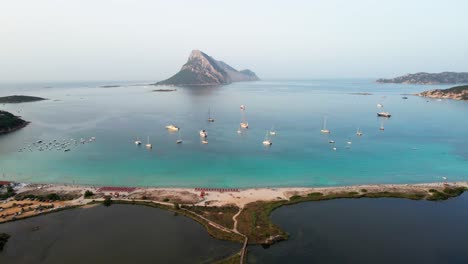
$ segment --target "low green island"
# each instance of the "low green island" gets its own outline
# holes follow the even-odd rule
[[[0,110],[0,134],[4,134],[12,132],[22,128],[29,124],[30,123],[22,119],[18,116],[16,116],[6,111],[4,111]]]
[[[19,103],[34,102],[38,101],[47,100],[47,99],[39,97],[34,96],[18,95],[11,95],[13,96],[8,96],[0,97],[0,103],[4,104],[9,103]]]

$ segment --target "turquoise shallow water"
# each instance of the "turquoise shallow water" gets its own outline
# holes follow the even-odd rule
[[[1,109],[17,113],[32,122],[28,127],[12,134],[0,136],[0,179],[33,182],[70,183],[109,185],[191,187],[196,186],[225,187],[322,186],[373,183],[409,183],[441,181],[444,175],[449,181],[468,180],[468,103],[449,100],[440,101],[412,96],[403,101],[401,94],[413,93],[445,86],[375,84],[372,80],[278,80],[234,84],[222,87],[198,88],[179,88],[174,92],[150,92],[155,87],[130,85],[116,88],[99,88],[99,83],[0,84],[0,95],[23,94],[47,97],[53,100],[25,104],[1,105]],[[20,148],[38,140],[89,138],[93,136],[98,139],[93,143],[73,147],[70,152],[56,151],[17,152]],[[385,122],[385,131],[379,131],[380,119],[376,117],[377,103],[382,103],[393,116]],[[246,117],[251,127],[240,136],[236,133],[241,117],[240,104],[246,104]],[[265,148],[262,143],[266,130],[273,126],[277,132],[271,148]],[[171,123],[181,126],[182,145],[174,144],[179,135],[168,133],[164,127]],[[154,148],[150,151],[133,143],[136,135],[145,142],[148,135]],[[321,135],[320,130],[323,115],[328,115],[328,126],[332,135]],[[199,129],[208,129],[209,145],[200,144]],[[206,122],[208,106],[211,108],[215,123]],[[361,127],[365,136],[358,138],[355,134],[357,127]],[[337,151],[332,151],[329,139],[336,140]],[[369,92],[373,95],[352,95],[357,92]],[[346,149],[348,139],[353,142]]]

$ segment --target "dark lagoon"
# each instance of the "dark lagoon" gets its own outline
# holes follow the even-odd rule
[[[468,193],[460,197],[442,202],[414,201],[399,199],[347,199],[304,203],[280,208],[272,213],[272,220],[290,234],[290,239],[265,249],[259,246],[249,248],[249,263],[408,263],[468,263]]]
[[[68,210],[0,225],[0,232],[10,233],[11,237],[0,256],[0,263],[121,263],[208,263],[231,255],[240,250],[241,244],[217,240],[209,236],[203,227],[194,221],[183,216],[176,216],[171,212],[149,207],[128,205],[113,205],[109,207],[98,206],[93,208]]]

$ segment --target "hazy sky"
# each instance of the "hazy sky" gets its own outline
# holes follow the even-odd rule
[[[373,1],[350,0],[294,1],[240,1],[212,1],[194,0],[190,1],[98,0],[6,0],[0,2],[0,81],[73,80],[160,80],[168,77],[180,69],[192,49],[198,49],[239,69],[250,68],[263,78],[389,77],[411,72],[468,71],[468,1],[409,0]]]

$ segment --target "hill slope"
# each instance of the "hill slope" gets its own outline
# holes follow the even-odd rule
[[[465,86],[460,86],[454,87],[447,89],[437,89],[423,92],[417,95],[421,96],[433,98],[445,98],[459,100],[468,100],[468,85],[463,85]]]
[[[200,86],[219,85],[228,84],[232,82],[247,81],[255,81],[259,80],[255,73],[249,70],[238,71],[224,62],[216,60],[204,53],[198,50],[193,50],[190,55],[188,60],[182,67],[180,71],[171,77],[163,81],[157,82],[156,85],[196,86]]]
[[[409,74],[389,79],[378,79],[377,82],[382,83],[392,83],[413,84],[463,84],[468,83],[468,72],[449,72],[435,73],[431,73],[419,72],[421,73]]]

